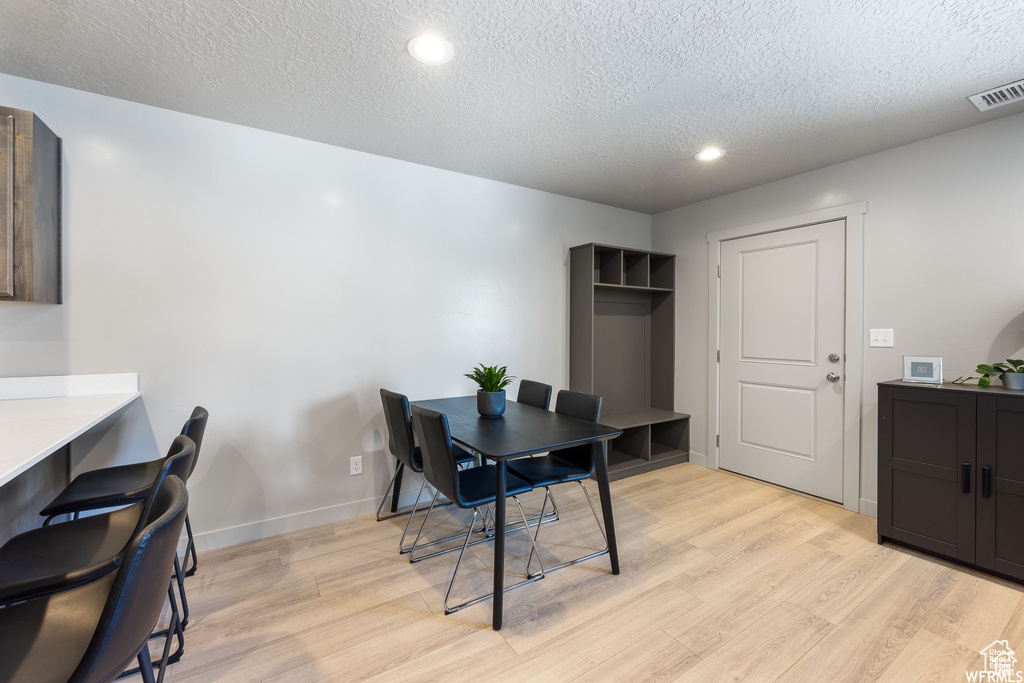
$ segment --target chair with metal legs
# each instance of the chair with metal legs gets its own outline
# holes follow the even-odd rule
[[[411,553],[417,546],[406,547],[405,540],[415,513],[419,511],[419,503],[427,481],[424,477],[413,506],[399,512],[399,503],[403,473],[407,470],[417,473],[423,473],[423,461],[420,447],[416,446],[408,398],[404,395],[382,388],[380,394],[389,434],[389,449],[397,462],[395,472],[377,510],[377,521],[382,521],[394,517],[408,514],[409,518],[399,542],[399,549],[402,554]],[[460,466],[468,466],[477,463],[477,457],[456,445],[455,450],[457,460]],[[390,514],[382,516],[382,512],[390,494],[391,499]],[[434,544],[452,540],[455,536],[432,542]]]
[[[44,526],[50,525],[55,517],[70,513],[76,520],[81,512],[129,505],[146,499],[163,465],[164,459],[98,469],[85,472],[76,477],[57,497],[39,513],[45,517]],[[174,563],[179,594],[182,602],[182,627],[187,626],[189,619],[189,610],[184,585],[184,577],[195,573],[198,560],[189,518],[186,512],[185,525],[187,540],[184,557],[186,566],[182,568],[176,555]],[[197,405],[181,430],[181,435],[186,436],[195,443],[195,452],[189,470],[183,478],[185,482],[192,473],[198,460],[209,414],[205,408]],[[187,566],[190,559],[193,565]]]
[[[180,479],[171,475],[161,483],[153,502],[146,524],[132,539],[117,570],[75,587],[9,605],[0,610],[0,680],[10,683],[41,683],[49,681],[88,683],[112,680],[136,659],[144,682],[154,683],[153,667],[148,648],[150,635],[161,613],[166,598],[172,601],[171,630],[175,629],[177,613],[173,603],[174,591],[168,584],[168,570],[183,528],[187,507],[187,493]],[[160,666],[159,681],[163,678],[170,641],[168,636]]]
[[[546,492],[541,511],[543,516],[550,493],[549,486],[576,481],[580,484],[606,544],[603,549],[561,564],[550,569],[556,569],[599,556],[608,551],[607,538],[603,524],[594,506],[584,482],[594,471],[594,462],[591,444],[557,450],[538,458],[523,458],[511,461],[508,465],[508,471],[537,488],[544,487]],[[601,413],[601,397],[576,391],[561,390],[557,395],[555,412],[591,422],[599,422]],[[539,533],[539,524],[533,537]],[[605,447],[602,442],[599,447]]]
[[[543,383],[526,379],[520,381],[517,395],[516,402],[536,407],[545,410],[549,409],[552,390],[551,386]]]
[[[447,419],[444,414],[417,406],[413,410],[414,428],[423,452],[424,473],[430,484],[460,508],[473,510],[473,518],[465,533],[465,537],[444,601],[445,613],[449,614],[491,597],[489,593],[453,606],[449,605],[451,594],[465,551],[469,544],[481,507],[496,502],[495,481],[495,465],[485,465],[463,470],[458,468]],[[518,496],[532,490],[533,486],[509,473],[506,480],[506,495],[515,501],[522,517],[525,531],[533,548],[531,555],[536,554],[540,558],[535,539],[529,531],[529,526]],[[540,573],[530,576],[527,563],[526,579],[504,589],[506,591],[542,577],[545,571],[542,560]]]

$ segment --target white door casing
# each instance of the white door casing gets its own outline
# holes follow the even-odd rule
[[[843,500],[843,365],[844,345],[845,221],[838,221],[725,241],[721,250],[720,467],[834,501]]]
[[[718,276],[721,260],[721,247],[725,242],[743,237],[769,233],[841,219],[845,220],[845,350],[843,459],[843,504],[846,509],[871,515],[876,514],[876,502],[860,499],[862,410],[864,337],[863,302],[864,259],[864,228],[867,202],[859,202],[830,207],[803,214],[780,218],[708,233],[708,313],[706,447],[704,453],[691,449],[691,461],[715,469],[719,468],[720,412],[719,357],[721,332],[720,317],[720,280]]]

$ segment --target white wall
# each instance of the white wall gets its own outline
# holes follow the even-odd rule
[[[471,394],[475,387],[461,375],[479,362],[506,364],[515,375],[567,386],[567,249],[591,241],[649,249],[651,216],[16,78],[0,75],[0,104],[35,111],[64,141],[64,305],[0,304],[0,377],[139,371],[143,398],[103,434],[76,445],[85,468],[161,455],[195,404],[209,408],[211,417],[199,465],[189,485],[193,524],[206,548],[373,511],[392,471],[378,391],[382,385],[417,398]],[[349,457],[363,455],[366,474],[349,478]]]
[[[877,382],[902,376],[902,355],[941,355],[946,379],[970,374],[978,363],[1021,357],[1024,346],[1024,268],[1019,261],[1024,251],[1024,116],[1020,114],[657,215],[652,228],[653,249],[678,253],[676,410],[692,414],[692,449],[706,456],[708,311],[707,233],[866,200],[865,237],[861,511],[873,513],[877,498]],[[894,328],[895,348],[867,348],[867,328]],[[743,164],[741,154],[724,157],[725,164]]]

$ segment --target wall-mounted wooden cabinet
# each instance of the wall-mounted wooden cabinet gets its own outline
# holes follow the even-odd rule
[[[1024,393],[993,387],[913,384],[893,381],[879,384],[878,420],[879,496],[878,532],[880,541],[891,540],[1024,582]]]
[[[601,423],[624,430],[622,435],[611,442],[608,455],[610,477],[620,478],[689,460],[689,415],[674,412],[675,255],[597,244],[585,244],[570,249],[570,389],[603,396]]]
[[[46,303],[62,303],[61,263],[61,140],[37,117],[31,112],[0,106],[0,301],[16,301]]]

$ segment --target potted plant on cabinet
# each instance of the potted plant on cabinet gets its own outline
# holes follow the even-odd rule
[[[991,365],[979,364],[976,370],[981,376],[978,383],[979,387],[986,387],[990,385],[992,377],[999,376],[1002,380],[1004,387],[1008,389],[1024,390],[1024,360],[1016,359],[1007,359],[1006,363],[999,362]]]
[[[477,398],[478,411],[481,416],[491,418],[501,416],[505,410],[505,387],[510,384],[515,377],[507,374],[507,366],[485,366],[481,364],[470,373],[464,375],[476,382],[479,387]]]

